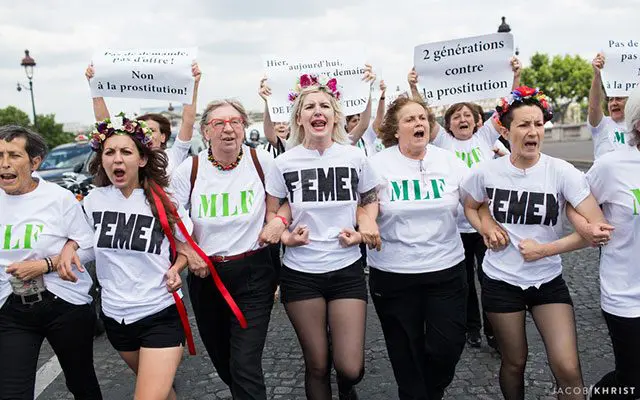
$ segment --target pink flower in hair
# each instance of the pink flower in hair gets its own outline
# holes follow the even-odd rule
[[[303,74],[300,78],[300,86],[303,88],[310,86],[312,83],[312,78],[307,74]]]

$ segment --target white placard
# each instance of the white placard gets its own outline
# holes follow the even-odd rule
[[[191,104],[194,84],[194,80],[191,70],[191,66],[197,55],[197,48],[181,49],[123,50],[109,50],[97,51],[93,57],[95,76],[90,82],[92,97],[119,97],[153,99],[173,101],[178,101],[184,104]]]
[[[294,56],[290,57],[277,57],[273,56],[263,57],[263,64],[267,78],[267,83],[270,87],[272,92],[268,99],[269,111],[272,121],[277,122],[289,121],[292,104],[289,100],[289,93],[293,91],[300,76],[304,74],[322,74],[332,78],[336,78],[340,95],[340,102],[344,115],[351,115],[360,113],[365,110],[370,94],[370,84],[362,80],[365,70],[365,57],[343,56],[334,55],[326,57],[319,56],[307,57]]]
[[[513,74],[510,64],[510,59],[513,55],[513,35],[506,33],[495,33],[493,34],[426,44],[416,46],[414,50],[414,65],[418,74],[420,91],[426,98],[430,105],[442,105],[480,100],[505,96],[510,92],[513,80]]]
[[[608,97],[628,97],[633,89],[640,83],[640,44],[638,40],[631,39],[621,41],[609,40],[606,47],[603,51],[605,58],[605,65],[601,72],[605,92]]]

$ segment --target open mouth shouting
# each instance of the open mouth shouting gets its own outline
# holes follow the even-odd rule
[[[117,167],[113,169],[114,183],[118,183],[120,184],[125,183],[126,175],[125,170],[122,168]]]
[[[311,120],[311,125],[314,131],[320,132],[325,130],[323,129],[325,129],[327,125],[327,121],[323,118],[315,118]]]
[[[534,139],[526,139],[524,142],[524,146],[526,150],[530,151],[534,151],[537,149],[538,145],[538,141]]]
[[[0,174],[0,179],[3,185],[9,185],[14,184],[17,180],[17,174],[10,173],[6,172],[8,173],[4,173]]]
[[[418,127],[414,132],[413,136],[416,138],[424,138],[425,136],[425,131],[423,127]]]

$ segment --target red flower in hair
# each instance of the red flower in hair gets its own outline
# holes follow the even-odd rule
[[[521,86],[517,88],[514,90],[519,92],[521,97],[526,97],[531,96],[535,94],[537,90],[535,88],[531,88],[526,86]]]
[[[326,85],[332,92],[336,92],[337,90],[337,82],[336,78],[333,78],[329,80]]]
[[[312,80],[310,76],[307,74],[303,74],[300,78],[300,85],[302,88],[310,86],[312,84]]]

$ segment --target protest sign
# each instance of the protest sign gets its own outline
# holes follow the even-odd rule
[[[365,70],[364,58],[336,56],[328,57],[319,56],[307,57],[277,57],[269,56],[264,58],[265,73],[268,79],[267,83],[270,87],[272,92],[268,99],[268,107],[272,121],[277,122],[288,121],[292,104],[289,100],[289,95],[294,89],[300,76],[304,74],[320,74],[325,75],[329,78],[336,78],[340,97],[340,101],[344,115],[351,115],[363,112],[369,99],[370,91],[370,84],[362,80]]]
[[[605,92],[608,97],[625,97],[629,96],[631,92],[640,82],[640,44],[638,40],[631,39],[621,41],[609,40],[604,51],[605,61],[604,67],[601,72]]]
[[[172,101],[178,101],[184,104],[191,104],[194,84],[194,79],[191,72],[191,66],[197,55],[197,49],[130,50],[106,50],[95,52],[93,59],[95,74],[90,83],[92,97],[119,97],[153,99]]]
[[[430,105],[443,105],[466,101],[473,101],[504,96],[510,92],[513,80],[513,74],[510,64],[510,59],[513,55],[513,35],[505,33],[496,33],[488,35],[426,44],[416,46],[414,50],[414,65],[418,74],[420,91],[427,100]]]

